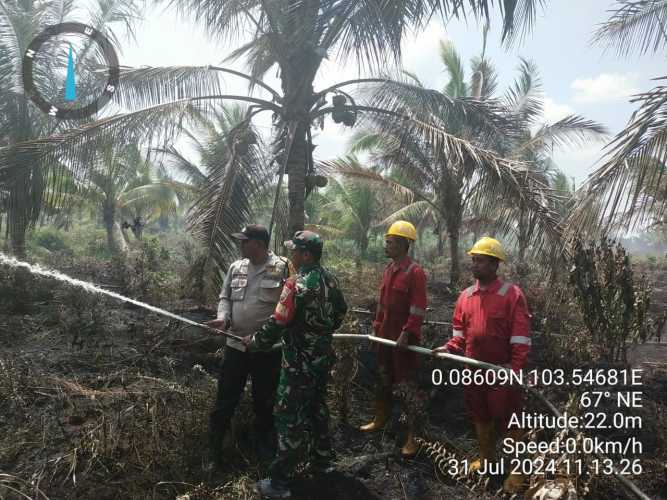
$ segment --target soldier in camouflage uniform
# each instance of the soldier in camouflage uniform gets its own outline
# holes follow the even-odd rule
[[[326,404],[327,384],[334,357],[332,346],[332,333],[340,326],[348,308],[335,277],[320,265],[323,242],[318,234],[308,231],[298,231],[291,241],[285,242],[285,246],[292,251],[291,260],[298,272],[296,277],[288,279],[283,288],[279,302],[272,316],[253,337],[243,341],[252,349],[269,350],[278,340],[282,340],[283,359],[275,410],[275,423],[278,434],[278,449],[276,457],[270,468],[270,478],[261,480],[257,485],[260,492],[265,498],[289,498],[291,494],[286,484],[304,452],[310,448],[310,460],[314,470],[327,471],[333,457],[329,429],[329,412]]]

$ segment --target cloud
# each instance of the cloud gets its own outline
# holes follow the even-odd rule
[[[574,92],[573,101],[580,103],[594,103],[618,100],[625,100],[629,96],[638,92],[637,85],[638,75],[634,73],[602,73],[597,76],[590,78],[577,79],[571,84],[571,88]]]
[[[569,177],[574,177],[576,181],[577,186],[580,186],[595,169],[600,167],[604,152],[604,144],[596,144],[581,148],[566,148],[560,149],[554,152],[553,158],[557,166]]]
[[[574,114],[574,109],[566,104],[561,104],[557,103],[552,99],[548,97],[544,97],[544,107],[543,120],[545,123],[552,124],[565,117],[569,115]]]

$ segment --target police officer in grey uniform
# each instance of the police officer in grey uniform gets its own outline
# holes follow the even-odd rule
[[[248,225],[239,233],[231,234],[239,241],[243,258],[234,262],[229,268],[221,291],[217,319],[206,323],[214,328],[230,330],[236,335],[243,337],[252,335],[271,316],[279,299],[283,284],[289,276],[289,268],[286,260],[273,254],[268,249],[270,237],[266,227],[259,225]],[[262,455],[271,456],[274,439],[273,410],[276,389],[278,384],[281,362],[281,351],[247,352],[243,343],[228,338],[219,378],[215,407],[210,417],[211,449],[213,458],[219,465],[223,462],[222,445],[232,417],[242,394],[249,374],[252,380],[253,403],[257,435],[258,451]]]

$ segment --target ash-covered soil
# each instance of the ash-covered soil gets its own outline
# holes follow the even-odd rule
[[[257,499],[252,484],[265,475],[267,463],[259,461],[253,450],[252,413],[247,393],[239,409],[227,450],[228,462],[221,470],[209,467],[206,450],[208,413],[213,402],[223,341],[200,330],[106,299],[78,297],[57,284],[35,279],[27,309],[18,314],[11,307],[11,297],[3,297],[0,314],[0,495],[4,498],[96,499],[137,498]],[[293,485],[293,498],[302,500],[409,499],[493,499],[500,482],[486,485],[454,479],[438,471],[437,458],[425,446],[415,459],[405,460],[398,455],[404,431],[400,407],[395,407],[391,422],[383,432],[368,437],[355,429],[371,418],[374,355],[367,345],[337,346],[339,359],[351,363],[351,368],[334,372],[329,394],[338,470],[326,476],[310,476],[307,469]],[[637,435],[644,445],[642,475],[629,477],[654,499],[667,492],[666,447],[667,359],[662,345],[644,345],[630,353],[631,363],[644,368],[643,407],[634,412],[642,417],[643,428],[611,431],[601,436],[618,440]],[[434,449],[438,442],[460,458],[474,458],[476,443],[465,411],[461,387],[433,387],[430,371],[451,366],[425,357],[419,375],[426,403],[420,414],[420,437]],[[430,283],[431,311],[429,320],[449,321],[455,296],[441,283]],[[587,480],[589,499],[631,498],[615,479],[603,475]],[[200,322],[213,317],[214,309],[182,300],[168,305],[168,309]],[[348,294],[351,307],[373,307],[373,294],[378,271],[362,277],[367,287]],[[450,333],[448,327],[426,327],[423,342],[428,347],[441,345]],[[358,316],[345,324],[346,333],[368,333],[368,317]],[[569,391],[550,387],[545,394],[562,410],[568,401]],[[552,348],[550,342],[540,339],[537,331],[535,349]],[[528,410],[545,411],[540,402],[529,398]],[[360,281],[344,276],[347,288]],[[613,413],[614,407],[603,407],[603,411]],[[544,356],[536,356],[538,367]]]

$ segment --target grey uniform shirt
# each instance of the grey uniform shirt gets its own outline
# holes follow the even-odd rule
[[[289,270],[285,261],[270,251],[267,260],[264,264],[254,265],[247,259],[243,259],[233,262],[228,271],[220,295],[218,314],[218,319],[231,318],[232,330],[236,335],[245,336],[253,334],[271,316],[279,299],[283,284],[289,275]],[[242,345],[232,339],[227,339],[227,345],[243,351]]]

